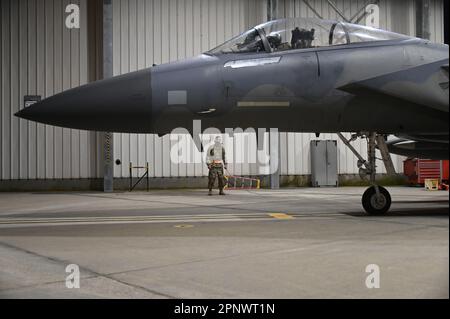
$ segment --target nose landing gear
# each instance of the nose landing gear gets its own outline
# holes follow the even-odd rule
[[[389,153],[385,143],[384,136],[372,132],[363,134],[365,133],[354,134],[350,140],[348,140],[340,133],[337,134],[343,142],[355,155],[358,159],[359,174],[362,179],[367,179],[368,176],[372,186],[365,191],[362,198],[362,205],[366,212],[371,215],[381,215],[385,214],[389,211],[391,204],[391,197],[388,191],[383,187],[376,184],[376,147],[378,147],[381,153],[388,175],[395,175],[395,170]],[[367,139],[368,147],[368,159],[365,160],[350,143],[360,137],[364,137]]]

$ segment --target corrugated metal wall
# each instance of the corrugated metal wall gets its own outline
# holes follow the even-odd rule
[[[41,125],[15,118],[13,114],[23,107],[23,95],[36,94],[46,97],[66,89],[83,84],[96,77],[90,60],[94,51],[89,47],[91,35],[88,31],[87,7],[92,1],[84,0],[0,0],[1,19],[0,28],[0,80],[1,84],[0,97],[0,179],[71,179],[101,177],[98,134]],[[114,71],[116,75],[143,68],[196,55],[267,19],[267,0],[113,0],[114,16]],[[170,159],[170,148],[177,140],[171,141],[169,136],[161,138],[151,135],[115,134],[115,158],[120,158],[125,165],[115,168],[115,177],[128,177],[128,161],[138,164],[151,163],[151,176],[201,176],[206,174],[206,167],[201,164],[171,164]],[[310,170],[309,141],[316,138],[313,134],[290,134],[281,134],[281,174],[286,175],[308,174]],[[415,31],[414,1],[380,0],[380,23],[382,28],[413,35]],[[443,42],[443,0],[430,0],[431,41]],[[314,12],[301,0],[279,0],[278,16],[315,16]],[[78,3],[81,8],[81,29],[67,29],[64,25],[65,16],[64,9],[69,3]],[[356,173],[356,158],[341,144],[339,150],[339,173]],[[325,0],[307,0],[312,7],[325,18],[340,18]],[[334,0],[339,10],[351,17],[366,0]],[[257,173],[250,164],[235,165],[234,170],[240,174]],[[401,158],[395,157],[396,168],[401,168]],[[334,135],[326,134],[320,138],[337,139]],[[180,142],[189,143],[184,137],[177,137]],[[364,144],[357,144],[357,148],[364,152]],[[234,154],[240,153],[235,149]]]
[[[377,3],[380,10],[380,28],[412,36],[415,36],[415,0],[375,0],[371,3]],[[308,4],[322,17],[326,19],[343,20],[338,12],[331,7],[327,0],[279,0],[278,13],[279,17],[317,17],[316,13],[306,4]],[[444,42],[444,17],[443,0],[427,0],[429,3],[431,41],[442,43]],[[364,25],[364,19],[357,21],[361,14],[360,10],[369,2],[364,0],[333,0],[333,1],[340,13],[344,15],[347,19],[354,17],[356,22]]]
[[[87,178],[99,175],[97,160],[96,133],[51,127],[19,119],[12,115],[24,106],[23,96],[28,95],[40,95],[44,98],[73,87],[87,83],[89,75],[87,14],[80,15],[81,29],[69,29],[65,27],[65,8],[70,3],[78,4],[82,12],[87,12],[87,0],[1,0],[1,44],[0,57],[1,87],[0,96],[1,122],[0,138],[1,142],[0,157],[0,179],[4,180],[15,179],[72,179]]]
[[[314,11],[302,0],[280,0],[278,10],[278,17],[318,17],[316,12],[324,19],[342,20],[341,13],[349,20],[354,16],[356,22],[361,13],[360,9],[368,3],[364,0],[337,0],[333,1],[339,11],[334,10],[326,0],[308,0],[307,3],[312,7]],[[284,133],[281,137],[281,175],[310,174],[310,166],[309,141],[316,138],[314,134]],[[380,0],[378,3],[380,28],[409,35],[415,36],[415,13],[414,0]],[[331,139],[338,140],[338,170],[340,174],[356,174],[358,171],[356,158],[335,134],[323,134],[319,139]],[[437,42],[444,42],[443,4],[442,0],[430,0],[430,18],[431,40]],[[397,172],[403,172],[403,157],[392,155],[393,161]],[[366,143],[356,140],[353,145],[363,156],[367,153]],[[378,172],[386,173],[383,163],[378,162]],[[364,24],[364,18],[359,23]],[[382,156],[378,154],[378,159]]]
[[[266,19],[266,1],[256,0],[122,0],[113,0],[113,12],[114,34],[113,44],[114,52],[114,74],[118,75],[150,66],[154,63],[159,64],[194,56],[206,51]],[[174,143],[189,143],[185,137],[180,136],[175,140],[169,136],[159,137],[152,135],[122,134],[114,134],[114,146],[115,158],[121,159],[124,165],[115,167],[115,177],[129,177],[128,163],[143,165],[146,161],[150,163],[150,175],[158,177],[193,176],[203,176],[207,174],[206,166],[199,164],[172,164],[170,158],[170,150]]]
[[[212,48],[233,36],[255,25],[266,21],[267,0],[173,0],[169,1],[153,0],[113,0],[114,10],[114,74],[116,75],[150,66],[154,63],[159,64],[193,56]],[[173,144],[178,142],[178,137],[171,141],[169,135],[161,138],[152,135],[115,134],[115,157],[121,159],[123,163],[131,162],[142,165],[149,161],[151,169],[151,176],[165,177],[180,176],[203,176],[207,174],[206,165],[190,164],[173,164],[170,160],[170,150]],[[316,138],[314,134],[281,133],[281,175],[301,175],[310,173],[309,142]],[[398,1],[381,0],[379,4],[380,8],[380,27],[414,36],[415,29],[414,0]],[[316,17],[315,13],[306,5],[304,0],[279,0],[277,11],[278,17]],[[356,158],[344,145],[339,142],[339,174],[357,174]],[[432,32],[434,41],[443,42],[442,1],[432,0],[430,11],[434,14]],[[341,13],[350,18],[357,13],[368,2],[365,0],[336,0],[334,2]],[[343,20],[326,0],[309,0],[308,2],[323,18]],[[231,166],[236,174],[248,174],[257,173],[253,166],[245,163]],[[127,165],[115,168],[115,177],[127,177],[129,173]],[[394,156],[393,160],[398,171],[402,170],[402,157]],[[355,147],[365,154],[365,143],[355,142]],[[322,134],[320,139],[339,139],[333,134]],[[384,172],[384,166],[380,163],[380,171]],[[235,148],[233,153],[237,154],[239,150]],[[228,140],[235,145],[237,141]]]
[[[431,35],[430,40],[434,42],[440,43],[444,43],[445,39],[444,16],[444,1],[448,0],[430,0],[430,31]]]

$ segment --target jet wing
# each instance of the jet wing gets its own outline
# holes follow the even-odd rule
[[[448,141],[437,139],[439,140],[434,141],[432,140],[412,139],[401,137],[387,141],[387,147],[390,153],[410,157],[426,159],[445,160],[449,158],[448,153],[449,149],[449,145]],[[443,139],[448,138],[448,135],[440,137]]]
[[[413,101],[399,97],[384,91],[368,86],[361,82],[356,83],[352,83],[338,88],[339,90],[350,94],[362,99],[360,103],[364,103],[365,100],[369,101],[373,104],[374,103],[385,105],[392,105],[396,106],[405,105],[414,105],[418,107],[426,107]]]
[[[338,89],[356,96],[374,97],[375,96],[380,99],[380,103],[387,98],[395,98],[412,103],[435,109],[440,111],[449,112],[448,79],[448,64],[443,65],[443,61],[441,61],[413,68],[391,73],[376,77],[350,83],[340,87]]]

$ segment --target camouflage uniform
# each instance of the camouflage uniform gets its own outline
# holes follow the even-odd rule
[[[221,195],[225,195],[223,191],[225,185],[224,174],[224,167],[226,167],[225,150],[221,143],[217,142],[207,150],[207,164],[209,169],[208,182],[209,195],[213,194],[212,193],[212,188],[214,187],[215,179],[218,178],[218,184]]]

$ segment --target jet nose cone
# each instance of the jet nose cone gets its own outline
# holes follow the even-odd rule
[[[144,133],[151,131],[152,100],[151,89],[151,73],[150,68],[142,71],[132,73],[96,82],[66,91],[34,104],[14,114],[21,118],[51,125],[77,129],[115,132]]]
[[[17,117],[28,120],[32,120],[34,118],[32,108],[32,106],[25,108],[14,114]]]

